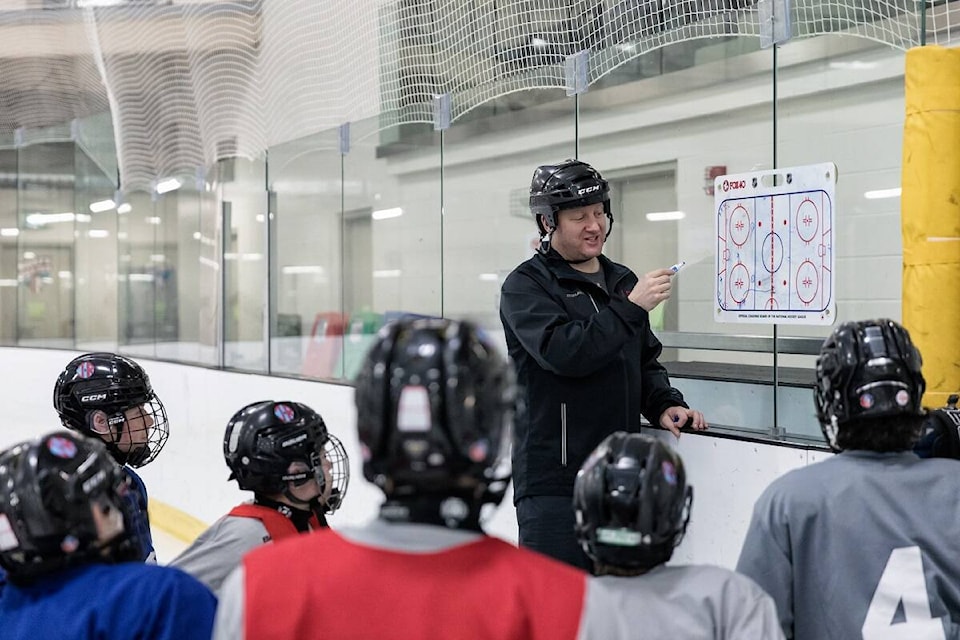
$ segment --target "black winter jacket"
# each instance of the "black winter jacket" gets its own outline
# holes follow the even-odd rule
[[[508,351],[517,369],[518,383],[526,400],[526,409],[517,414],[513,452],[514,501],[526,496],[572,496],[575,476],[583,461],[606,436],[617,430],[639,432],[641,412],[651,424],[658,424],[662,412],[671,406],[687,407],[680,392],[671,387],[667,373],[658,360],[663,347],[651,330],[647,311],[626,298],[639,279],[631,270],[600,255],[609,295],[551,250],[547,255],[537,254],[518,266],[506,279],[501,290],[500,310]]]

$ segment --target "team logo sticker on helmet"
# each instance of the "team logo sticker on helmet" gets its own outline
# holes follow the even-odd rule
[[[289,405],[283,404],[277,404],[274,409],[274,414],[281,422],[288,423],[293,421],[295,417],[294,410]]]
[[[50,453],[55,456],[64,459],[73,459],[77,454],[77,446],[72,440],[58,436],[48,439],[47,444],[47,448]]]
[[[874,404],[874,398],[872,394],[868,393],[862,393],[859,399],[859,403],[862,408],[867,409],[871,408]]]
[[[488,457],[490,448],[489,443],[487,439],[480,439],[471,444],[469,448],[468,455],[471,461],[478,463],[483,462]]]
[[[902,389],[897,392],[895,396],[895,400],[898,405],[902,407],[906,406],[910,401],[910,397],[909,393],[905,390]]]
[[[95,371],[95,365],[88,361],[81,363],[77,368],[77,373],[78,377],[86,379],[91,377]]]
[[[60,544],[60,548],[64,553],[68,554],[76,552],[80,544],[79,538],[69,534],[63,538]]]
[[[661,465],[661,470],[665,481],[672,486],[677,485],[677,474],[674,465],[669,461],[663,461]]]

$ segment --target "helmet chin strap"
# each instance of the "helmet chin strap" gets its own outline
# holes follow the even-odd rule
[[[541,234],[539,246],[537,250],[540,254],[546,255],[549,251],[551,247],[552,231],[551,229],[546,232]]]
[[[288,499],[292,503],[295,508],[299,508],[305,510],[312,507],[317,498],[305,501],[293,495],[288,486],[283,490],[282,495]]]
[[[829,423],[825,425],[825,429],[829,446],[835,451],[839,451],[839,447],[837,445],[837,440],[839,429],[838,419],[836,415],[831,415]]]

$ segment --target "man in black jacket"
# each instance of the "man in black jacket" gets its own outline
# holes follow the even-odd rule
[[[602,256],[602,248],[613,224],[608,184],[595,169],[583,162],[569,160],[560,164],[537,167],[531,185],[530,206],[542,236],[539,252],[516,268],[502,286],[500,312],[509,353],[516,365],[519,385],[526,395],[527,411],[518,414],[513,452],[514,486],[520,544],[586,570],[591,565],[574,536],[573,486],[576,473],[589,453],[608,435],[618,430],[638,432],[641,416],[679,436],[681,427],[707,428],[702,412],[690,409],[658,360],[662,346],[651,330],[648,313],[670,296],[672,270],[661,268],[638,278],[631,270]]]

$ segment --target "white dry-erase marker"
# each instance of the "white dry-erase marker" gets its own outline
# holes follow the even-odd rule
[[[674,274],[678,273],[685,265],[686,263],[685,261],[681,261],[678,263],[673,265],[669,268],[673,273]]]

